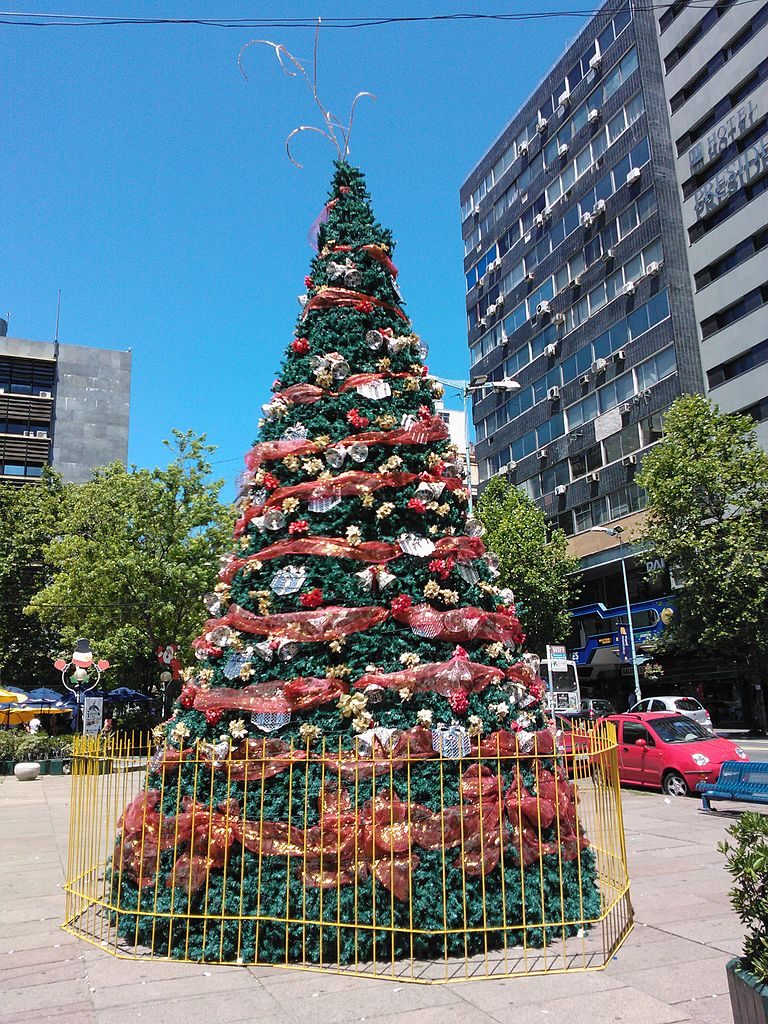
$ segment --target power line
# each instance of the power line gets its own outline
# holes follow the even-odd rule
[[[28,27],[74,27],[157,26],[222,28],[229,29],[317,28],[317,18],[243,18],[239,19],[123,17],[92,15],[69,15],[46,13],[0,11],[0,24]],[[339,17],[322,18],[320,27],[336,29],[356,29],[400,25],[478,21],[511,23],[560,18],[590,17],[599,13],[616,13],[624,4],[617,1],[614,5],[562,10],[547,10],[513,13],[458,12],[445,14],[347,18]],[[634,11],[650,11],[665,10],[673,6],[671,2],[635,4]],[[709,10],[712,6],[711,0],[688,3],[688,9]],[[734,7],[757,3],[763,0],[735,0]]]

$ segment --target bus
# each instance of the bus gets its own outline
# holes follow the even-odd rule
[[[548,712],[565,713],[575,713],[579,711],[581,702],[580,687],[576,663],[570,659],[566,661],[567,672],[550,672],[548,660],[542,659],[539,665],[539,675],[545,685],[545,701]]]

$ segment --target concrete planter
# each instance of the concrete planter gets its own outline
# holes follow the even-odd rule
[[[742,967],[740,959],[732,959],[727,965],[727,969],[730,997],[734,1020],[734,1024],[768,1024],[768,984],[763,983],[748,971]]]
[[[37,762],[20,762],[15,765],[14,770],[14,774],[19,782],[36,780],[40,774],[40,764]]]

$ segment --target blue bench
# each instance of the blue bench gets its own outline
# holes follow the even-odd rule
[[[710,803],[711,799],[730,800],[768,804],[768,763],[733,761],[723,762],[718,778],[715,782],[701,782],[697,784],[697,791],[701,794],[703,810],[712,810]]]

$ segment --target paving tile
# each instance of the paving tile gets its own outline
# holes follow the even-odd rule
[[[83,978],[64,982],[56,982],[44,984],[37,984],[33,973],[29,984],[14,988],[4,988],[2,995],[2,1008],[5,1013],[14,1013],[65,1006],[70,1003],[89,1001],[88,985]]]
[[[291,1020],[281,1013],[274,1001],[265,992],[258,996],[254,991],[235,992],[223,999],[221,993],[193,998],[184,998],[165,1000],[139,1005],[114,1007],[97,1011],[97,1024],[170,1024],[204,1024],[209,1021],[224,1021],[228,1024],[263,1022],[267,1024],[292,1024]]]
[[[450,1007],[432,1007],[428,1009],[420,1009],[416,1018],[417,1024],[496,1024],[496,1018],[473,1005],[458,1005]],[[396,998],[393,998],[389,1012],[381,1016],[368,1016],[364,1019],[370,1024],[416,1024],[412,1011],[398,1012]]]
[[[428,985],[397,983],[381,980],[370,980],[366,986],[346,990],[340,995],[336,992],[321,992],[310,987],[300,996],[283,997],[281,987],[265,986],[278,1002],[279,1012],[297,1024],[336,1024],[384,1015],[393,1012],[395,1002],[398,1013],[420,1014],[421,1010],[433,1007],[443,1009],[447,1020],[452,1007],[465,1005],[458,994],[452,992],[453,985]]]
[[[622,974],[622,979],[626,984],[639,989],[663,1000],[676,1004],[680,1001],[726,994],[729,988],[725,968],[729,958],[726,953],[685,964],[684,968],[677,964],[668,966],[659,965],[639,971],[630,971]]]
[[[55,1008],[37,1009],[20,1013],[6,1014],[0,1014],[0,1024],[40,1024],[40,1022],[50,1022],[50,1024],[98,1024],[95,1012],[89,1002],[84,1002]]]
[[[620,1021],[624,1024],[667,1024],[685,1021],[691,1014],[634,988],[626,987],[606,991],[537,1002],[535,1010],[531,1009],[531,1014],[538,1018],[540,1013],[553,1021],[566,1021],[570,1024],[607,1024]],[[500,1024],[520,1024],[521,1018],[519,1007],[513,1006],[504,1010],[494,1008],[493,1017]]]
[[[540,1002],[545,999],[549,1001],[627,987],[624,978],[613,977],[608,971],[591,971],[568,974],[557,974],[460,983],[450,986],[450,990],[459,994],[465,1001],[493,1014],[497,1008],[505,1010],[511,1007],[520,1007]]]
[[[126,979],[126,983],[116,985],[97,983],[95,972],[88,972],[92,1002],[97,1009],[121,1006],[126,1006],[200,996],[206,996],[216,993],[228,1000],[232,993],[242,990],[253,992],[257,998],[265,994],[258,981],[245,971],[223,969],[214,975],[213,971],[199,965],[188,965],[186,975],[173,978]]]
[[[675,1004],[680,1010],[689,1013],[698,1020],[712,1024],[733,1024],[733,1015],[729,995],[725,993],[712,996],[704,996]]]

